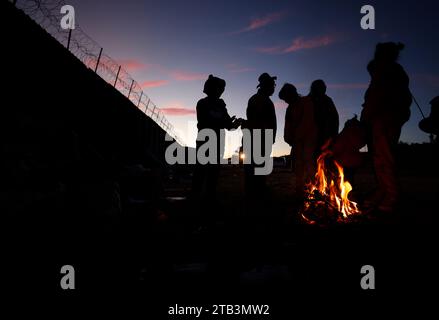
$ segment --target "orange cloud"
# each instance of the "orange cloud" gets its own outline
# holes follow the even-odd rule
[[[285,15],[285,13],[279,12],[274,12],[276,13],[271,13],[262,17],[256,18],[251,20],[247,27],[234,33],[240,33],[252,31],[261,28],[278,21],[282,19]]]
[[[141,87],[144,88],[151,88],[163,86],[168,84],[169,82],[166,80],[155,80],[151,81],[145,81],[140,84]]]
[[[196,73],[179,70],[174,70],[176,71],[171,72],[171,76],[176,80],[181,81],[192,81],[206,79],[207,77],[207,75],[202,73]]]
[[[336,37],[331,35],[322,36],[308,39],[306,39],[303,37],[299,37],[293,40],[292,44],[286,47],[282,46],[264,47],[256,48],[256,51],[264,53],[275,54],[282,54],[294,52],[302,50],[312,49],[320,47],[328,46],[336,41]]]

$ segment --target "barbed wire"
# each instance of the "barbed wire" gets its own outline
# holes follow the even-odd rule
[[[163,113],[150,99],[139,84],[121,65],[104,51],[102,46],[84,32],[76,22],[73,30],[64,30],[61,26],[62,15],[60,11],[65,4],[64,0],[18,0],[12,2],[37,23],[88,67],[108,83],[112,85],[127,98],[145,114],[153,120],[164,130],[181,145],[185,145],[176,133],[172,124],[168,121]]]

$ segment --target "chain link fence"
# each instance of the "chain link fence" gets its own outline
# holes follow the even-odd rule
[[[153,120],[182,146],[183,143],[176,133],[172,124],[169,122],[161,111],[150,99],[143,91],[141,87],[121,65],[107,54],[100,45],[84,32],[79,25],[75,23],[75,29],[64,30],[61,26],[61,20],[63,16],[60,8],[66,5],[64,1],[58,0],[13,0],[14,5],[24,12],[48,32],[52,36],[63,45],[74,55],[103,79],[114,87],[131,101],[136,106],[149,117]]]

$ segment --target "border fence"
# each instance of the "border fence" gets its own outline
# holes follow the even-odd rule
[[[61,20],[63,16],[60,11],[65,2],[61,0],[12,0],[11,2],[19,9],[29,16],[59,42],[62,44],[85,65],[129,99],[132,103],[154,121],[183,147],[184,144],[174,130],[173,125],[169,122],[161,111],[150,99],[139,84],[119,63],[108,55],[99,44],[84,32],[79,25],[75,23],[75,28],[66,30],[61,27]]]

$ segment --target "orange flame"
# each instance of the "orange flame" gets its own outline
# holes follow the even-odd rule
[[[343,168],[337,161],[331,158],[332,154],[330,150],[326,149],[318,158],[317,163],[317,170],[314,181],[313,183],[308,184],[307,189],[308,197],[305,203],[304,211],[310,208],[310,201],[318,201],[324,205],[328,205],[336,210],[340,213],[339,221],[347,218],[351,215],[360,213],[357,204],[349,199],[349,194],[352,190],[351,184],[347,181],[345,179]],[[331,172],[326,166],[327,163],[334,165],[335,172]],[[309,219],[302,212],[302,217],[309,223],[315,223],[315,221]],[[326,199],[326,201],[316,199],[316,192],[322,199]]]

